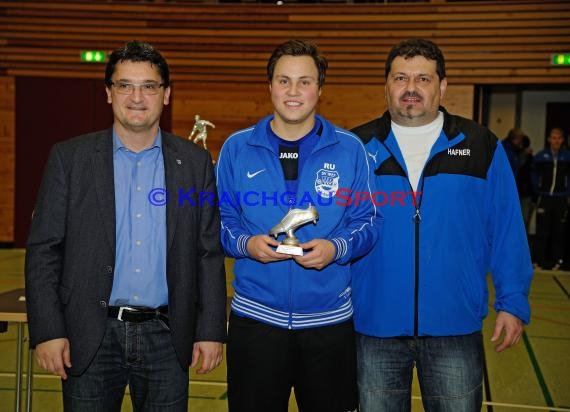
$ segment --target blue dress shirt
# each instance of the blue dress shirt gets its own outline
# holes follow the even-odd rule
[[[158,206],[149,201],[149,193],[156,188],[165,188],[165,179],[161,132],[160,129],[152,146],[140,152],[136,153],[126,148],[113,130],[113,154],[116,221],[116,265],[112,290],[109,304],[113,306],[143,306],[153,308],[168,304],[168,290],[166,276],[166,205]]]

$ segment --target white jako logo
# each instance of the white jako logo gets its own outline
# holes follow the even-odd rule
[[[298,155],[300,154],[296,153],[292,152],[293,153],[287,153],[283,152],[285,153],[280,153],[279,159],[298,159]]]

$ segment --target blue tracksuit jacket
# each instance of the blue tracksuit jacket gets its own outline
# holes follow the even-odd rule
[[[267,127],[273,116],[268,116],[252,127],[236,132],[228,138],[221,149],[216,169],[222,225],[221,232],[222,243],[228,255],[236,258],[234,269],[235,279],[233,283],[235,291],[231,309],[238,314],[283,328],[307,328],[342,322],[352,316],[350,261],[369,251],[377,237],[376,209],[371,201],[359,200],[356,206],[356,199],[370,198],[369,167],[364,147],[357,137],[318,116],[322,126],[317,143],[299,173],[295,207],[304,209],[312,202],[320,213],[317,225],[307,224],[294,232],[302,243],[319,237],[334,242],[337,251],[336,260],[322,270],[307,269],[290,260],[264,264],[249,257],[246,248],[247,241],[252,235],[265,234],[289,211],[288,199],[292,194],[288,193],[278,153],[267,136]]]
[[[550,149],[548,148],[539,152],[534,156],[533,163],[533,168],[532,175],[534,187],[539,196],[545,196],[566,197],[570,196],[570,151],[562,147],[555,157]]]
[[[358,333],[379,337],[414,336],[444,336],[468,334],[480,330],[488,309],[487,275],[491,272],[495,289],[495,310],[509,312],[527,323],[531,314],[527,297],[532,275],[532,266],[514,178],[503,147],[491,132],[470,120],[449,114],[441,107],[445,117],[443,131],[434,144],[421,176],[415,201],[411,195],[397,195],[411,192],[404,160],[391,129],[391,121],[388,111],[380,118],[358,127],[353,130],[363,141],[373,163],[375,189],[387,195],[375,197],[386,204],[380,207],[384,218],[382,234],[371,252],[353,265],[354,320]]]

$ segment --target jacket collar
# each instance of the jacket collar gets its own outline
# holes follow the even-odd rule
[[[166,186],[166,191],[173,196],[185,185],[183,163],[192,160],[187,158],[182,159],[178,151],[176,144],[177,137],[164,132],[162,134],[162,147]],[[176,225],[172,222],[176,222],[180,208],[177,202],[172,199],[166,205],[167,239],[167,250],[169,250],[173,242]]]
[[[246,141],[248,145],[254,146],[263,147],[277,154],[274,146],[270,140],[270,138],[266,131],[269,126],[269,122],[273,119],[274,115],[269,115],[258,122],[253,128],[252,132]],[[338,143],[338,138],[335,132],[334,126],[319,115],[314,116],[321,122],[321,128],[320,137],[312,152],[314,152],[330,145]]]
[[[114,178],[113,157],[113,144],[112,127],[99,134],[96,138],[93,171],[94,169],[95,187],[101,212],[101,218],[109,243],[113,251],[115,251],[116,241],[116,223],[115,200]]]
[[[435,142],[432,148],[429,156],[427,162],[436,154],[447,149],[457,144],[465,138],[458,128],[457,116],[451,114],[441,105],[438,110],[444,114],[444,123],[442,128],[442,132]],[[390,114],[387,110],[377,121],[374,128],[374,137],[384,144],[401,165],[405,165],[404,159],[391,129],[391,118]]]
[[[457,117],[449,113],[443,106],[439,106],[439,111],[443,112],[444,118],[443,131],[446,138],[450,141],[456,138],[460,133],[457,123]],[[391,130],[391,117],[389,111],[385,111],[383,115],[378,119],[375,129],[375,136],[378,140],[383,141],[387,138]]]

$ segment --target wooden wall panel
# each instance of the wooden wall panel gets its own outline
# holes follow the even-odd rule
[[[215,159],[223,141],[230,133],[252,124],[271,111],[265,75],[265,65],[269,54],[276,45],[292,37],[314,40],[330,61],[329,70],[319,109],[320,113],[339,125],[350,128],[379,115],[385,110],[383,66],[388,50],[400,40],[416,35],[434,40],[445,52],[449,85],[445,105],[450,111],[470,117],[473,113],[474,91],[478,85],[569,85],[570,67],[550,66],[550,53],[568,53],[570,42],[570,0],[528,0],[465,2],[326,4],[221,4],[168,1],[147,2],[73,1],[19,1],[0,1],[0,143],[2,147],[0,158],[0,242],[10,242],[14,237],[11,223],[14,213],[13,199],[15,130],[14,122],[14,80],[22,77],[102,79],[105,64],[84,64],[79,61],[79,52],[86,49],[110,51],[131,39],[148,40],[162,51],[171,66],[173,85],[172,110],[172,131],[186,137],[193,126],[195,113],[217,125],[209,131],[209,147]]]
[[[235,84],[230,87],[226,84],[218,84],[198,85],[188,82],[174,82],[172,94],[172,116],[173,132],[183,137],[188,136],[194,124],[194,115],[199,114],[202,119],[206,119],[215,124],[215,129],[208,128],[208,148],[215,160],[222,143],[231,133],[254,123],[261,117],[271,113],[271,103],[269,99],[268,87],[266,83],[260,83],[256,85]]]
[[[14,100],[15,90],[13,77],[0,76],[0,181],[0,243],[12,243],[14,239],[14,201],[15,167],[15,109]]]
[[[259,75],[263,75],[263,63],[274,46],[291,37],[314,39],[331,61],[330,84],[382,84],[382,66],[389,49],[400,40],[411,37],[423,37],[435,40],[446,55],[449,74],[457,84],[570,84],[570,68],[550,66],[550,53],[568,53],[570,34],[570,0],[524,0],[469,2],[320,4],[209,4],[178,2],[133,2],[37,1],[21,0],[0,2],[0,69],[8,74],[73,77],[100,77],[101,71],[99,66],[79,63],[79,51],[83,49],[111,50],[132,38],[147,40],[161,49],[170,62],[176,79],[195,82],[256,83]]]

